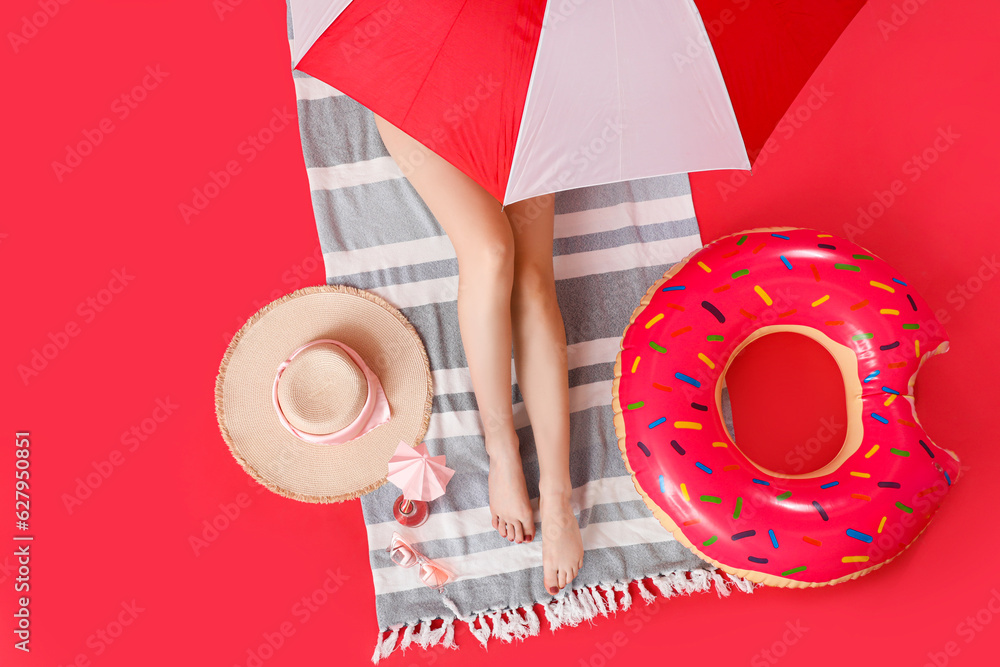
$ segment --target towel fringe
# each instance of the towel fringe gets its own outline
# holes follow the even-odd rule
[[[600,584],[600,588],[604,591],[608,608],[612,612],[617,612],[618,607],[613,588],[607,584]]]
[[[521,641],[527,634],[527,626],[524,620],[520,615],[517,608],[510,608],[506,612],[510,638],[507,643],[516,639]]]
[[[566,622],[573,627],[586,619],[586,610],[582,604],[578,596],[574,590],[568,590],[566,594],[566,606],[569,612],[569,617]]]
[[[431,637],[431,621],[425,620],[420,623],[421,628],[418,639],[418,642],[422,649],[427,649],[430,643]]]
[[[562,626],[564,615],[565,601],[564,597],[555,598],[549,603],[542,603],[543,609],[549,623],[551,632],[554,632]]]
[[[702,590],[704,590],[709,587],[709,573],[705,570],[691,571],[690,581],[692,582],[693,588],[692,592]]]
[[[457,649],[458,647],[454,639],[454,623],[449,620],[446,620],[446,630],[443,641],[440,644],[446,648],[453,648]]]
[[[492,628],[491,636],[502,640],[506,639],[508,642],[510,637],[505,637],[502,619],[502,610],[497,609],[485,614],[490,619]]]
[[[655,597],[653,593],[648,589],[643,579],[636,580],[639,593],[647,605],[655,601]]]
[[[435,619],[423,619],[413,623],[395,625],[380,631],[372,658],[373,664],[378,664],[381,659],[390,656],[397,648],[404,652],[412,645],[416,644],[425,649],[435,646],[441,646],[445,648],[457,648],[454,638],[454,619],[443,619],[442,625],[435,629],[431,627]],[[399,639],[398,647],[395,642]]]
[[[607,617],[608,615],[608,609],[604,598],[596,586],[589,586],[582,590],[586,590],[590,596],[595,607],[602,616]]]
[[[606,616],[631,607],[633,600],[631,587],[634,583],[637,594],[648,604],[655,602],[657,597],[668,599],[675,596],[714,590],[719,597],[728,597],[734,589],[749,594],[762,585],[713,569],[707,570],[675,571],[626,582],[605,582],[561,592],[558,596],[540,604],[552,632],[564,626],[575,626],[585,621],[592,623],[597,616]],[[467,624],[471,633],[486,649],[491,636],[505,643],[538,635],[542,626],[532,603],[518,608],[494,608],[466,617],[461,616],[454,602],[444,597],[445,604],[456,614],[456,618],[445,618],[440,628],[432,629],[433,619],[422,619],[413,623],[392,625],[379,631],[372,660],[375,664],[393,653],[399,640],[398,648],[403,651],[415,644],[424,649],[436,646],[456,648],[454,623],[460,620]]]
[[[532,603],[521,608],[525,613],[527,624],[527,635],[530,636],[538,635],[540,631],[540,621],[534,609]]]
[[[668,599],[674,596],[674,589],[665,575],[657,575],[651,578],[651,582],[660,594],[660,596]]]
[[[491,630],[487,624],[482,613],[481,613],[476,617],[466,621],[472,633],[483,646],[485,648],[487,645]],[[475,621],[478,620],[479,628],[475,628]]]
[[[719,598],[730,596],[730,584],[716,571],[714,571],[709,574],[711,579],[715,584],[715,590]]]
[[[372,659],[373,663],[378,664],[379,660],[389,656],[394,649],[395,643],[403,624],[399,624],[388,627],[389,636],[383,640],[382,636],[385,631],[380,631],[375,650]]]
[[[577,597],[582,607],[587,614],[586,619],[589,620],[595,617],[600,613],[587,587],[583,587],[575,591]]]
[[[414,630],[415,626],[411,624],[406,626],[401,640],[400,641],[399,648],[404,651],[409,647],[413,640]]]
[[[754,588],[762,586],[761,584],[757,584],[747,579],[739,577],[729,577],[730,581],[741,591],[748,594],[753,592]]]
[[[613,588],[615,591],[619,591],[623,593],[621,600],[619,602],[620,608],[623,610],[627,610],[631,607],[632,601],[632,597],[629,589],[629,585],[628,581],[623,583],[618,583],[614,584]]]

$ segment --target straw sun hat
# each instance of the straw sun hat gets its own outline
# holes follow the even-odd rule
[[[388,461],[401,440],[413,445],[422,441],[429,423],[433,393],[429,361],[421,338],[401,313],[377,295],[346,285],[305,287],[273,301],[254,314],[234,336],[222,360],[216,381],[215,405],[221,433],[236,460],[254,479],[278,494],[301,501],[322,503],[349,500],[375,489],[386,481]]]

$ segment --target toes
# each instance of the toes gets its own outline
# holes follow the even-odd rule
[[[500,536],[506,538],[507,536],[507,524],[499,519],[497,521],[497,529]]]
[[[560,590],[565,587],[567,583],[567,575],[566,571],[560,568],[557,579],[558,581],[558,586]]]
[[[515,538],[515,523],[510,522],[506,524],[506,533],[505,535],[509,541],[513,542]]]
[[[532,542],[535,535],[535,526],[533,522],[524,525],[525,537],[526,542]]]
[[[498,530],[499,528],[499,518],[495,513],[492,517],[492,525],[494,529]]]
[[[515,543],[522,543],[524,540],[524,532],[522,524],[519,522],[514,522],[515,530]]]
[[[546,589],[550,594],[554,595],[558,592],[559,588],[557,584],[558,582],[554,572],[547,567],[544,568],[544,584]]]

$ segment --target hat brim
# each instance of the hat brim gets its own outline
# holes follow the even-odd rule
[[[432,376],[425,347],[415,329],[399,311],[376,294],[345,285],[323,285],[300,289],[269,303],[252,316],[234,336],[225,353],[216,379],[215,405],[220,431],[234,457],[249,475],[276,494],[304,502],[326,503],[350,500],[380,487],[386,480],[388,462],[401,439],[412,446],[422,440],[428,428],[433,396]],[[391,420],[347,443],[336,445],[311,444],[296,437],[282,426],[272,404],[272,386],[278,366],[300,345],[319,338],[335,338],[356,350],[379,378],[390,406]]]

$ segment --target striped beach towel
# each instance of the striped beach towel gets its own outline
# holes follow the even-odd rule
[[[454,623],[463,621],[484,647],[491,637],[507,642],[539,633],[541,625],[536,603],[552,630],[630,607],[634,593],[646,601],[715,588],[720,595],[728,595],[731,585],[751,593],[752,583],[724,575],[693,555],[660,526],[638,494],[619,454],[611,404],[613,369],[623,330],[648,286],[701,244],[686,174],[567,191],[556,195],[554,263],[558,297],[567,333],[571,416],[573,504],[583,535],[585,563],[571,586],[553,597],[544,589],[540,540],[515,546],[491,529],[483,430],[462,344],[457,317],[458,263],[448,237],[384,148],[370,111],[319,80],[293,69],[303,151],[328,284],[346,284],[376,293],[401,310],[420,334],[430,359],[434,386],[433,412],[424,442],[432,455],[444,454],[455,473],[444,496],[432,502],[429,521],[415,529],[401,528],[390,511],[398,490],[389,483],[361,498],[374,584],[379,632],[373,662],[409,646],[454,646]],[[394,566],[385,550],[394,530],[456,575],[441,594],[421,584],[413,570]],[[538,471],[533,438],[512,365],[512,403],[529,492],[537,515]]]

